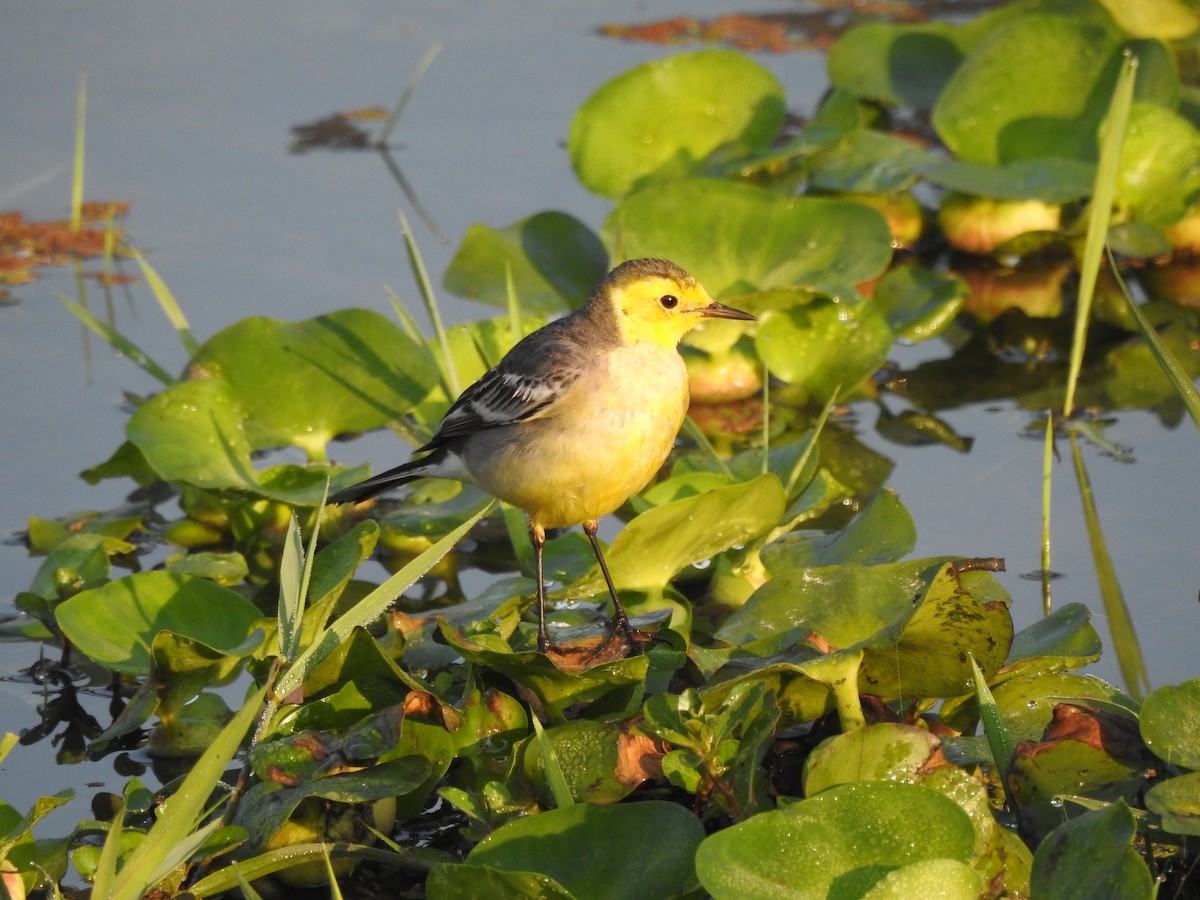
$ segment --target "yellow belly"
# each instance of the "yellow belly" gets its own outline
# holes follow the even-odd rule
[[[578,382],[549,415],[497,431],[484,452],[466,452],[465,461],[478,485],[501,499],[530,513],[531,522],[544,528],[571,526],[612,512],[648,484],[668,457],[688,409],[687,376],[683,361],[673,348],[637,346],[619,349],[610,359],[607,371],[592,372]]]

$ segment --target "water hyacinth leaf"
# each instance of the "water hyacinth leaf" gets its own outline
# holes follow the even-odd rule
[[[651,179],[679,178],[695,172],[716,149],[725,148],[744,155],[767,148],[783,125],[786,109],[784,90],[772,72],[743,54],[721,50],[705,50],[653,61],[629,70],[603,86],[577,109],[568,138],[567,149],[576,172],[584,186],[601,196],[619,197]]]
[[[605,274],[608,263],[607,253],[598,236],[580,221],[565,213],[552,211],[539,213],[499,229],[476,223],[469,227],[444,276],[443,287],[457,295],[502,308],[508,304],[507,273],[511,273],[512,284],[523,311],[547,316],[580,307],[591,289]]]
[[[570,801],[600,805],[615,803],[629,794],[641,781],[626,782],[620,778],[619,757],[622,729],[614,724],[581,719],[550,728],[542,733],[553,754]],[[548,764],[539,741],[526,743],[522,758],[524,776],[534,787],[544,807],[556,806],[560,808],[571,804],[561,802],[556,792],[554,804],[550,802],[553,783],[549,780],[556,769]]]
[[[893,343],[894,335],[881,309],[873,304],[818,299],[784,310],[769,310],[760,317],[756,338],[759,355],[772,375],[820,399],[829,399],[836,391],[841,397],[853,391],[882,365]]]
[[[1091,612],[1084,604],[1072,603],[1061,607],[1014,635],[1006,665],[1011,666],[1022,660],[1040,658],[1057,658],[1063,660],[1063,667],[1078,668],[1099,658],[1102,647],[1099,635],[1090,622]]]
[[[1193,679],[1180,684],[1158,688],[1145,699],[1141,707],[1140,724],[1141,732],[1146,744],[1158,757],[1171,764],[1194,770],[1200,770],[1200,679]]]
[[[825,198],[784,196],[745,184],[707,179],[691,179],[649,187],[625,198],[607,217],[603,230],[606,245],[620,249],[625,257],[666,256],[693,273],[713,296],[727,297],[775,288],[798,287],[835,296],[856,297],[854,286],[882,274],[891,257],[891,233],[884,218],[874,210],[853,201]]]
[[[794,534],[764,550],[764,562],[771,570],[832,566],[848,562],[865,566],[894,562],[911,552],[916,542],[916,530],[910,515],[893,490],[885,489],[875,496],[864,510],[843,530],[829,533],[813,532]]]
[[[149,672],[152,642],[159,631],[170,631],[228,653],[249,653],[246,641],[260,623],[261,614],[255,606],[238,593],[205,580],[158,571],[133,574],[91,590],[82,592],[61,605],[57,611],[58,623],[73,644],[99,664],[122,673],[144,675]]]
[[[965,56],[964,30],[941,22],[904,27],[892,23],[870,22],[851,29],[836,42],[829,52],[828,63],[829,76],[834,85],[852,91],[856,96],[921,110],[931,109],[943,87]]]
[[[696,854],[696,869],[703,886],[717,900],[801,900],[842,896],[863,896],[898,868],[928,860],[946,859],[966,864],[972,860],[975,837],[971,821],[957,804],[936,792],[919,786],[892,782],[861,782],[834,787],[810,798],[751,818],[707,837]]]
[[[956,156],[968,162],[994,164],[1041,157],[1059,157],[1091,161],[1097,158],[1096,132],[1106,110],[1115,71],[1109,63],[1119,51],[1121,36],[1094,8],[1090,15],[1082,5],[1074,14],[1033,13],[1008,20],[990,32],[956,70],[932,109],[932,122],[939,136]]]
[[[442,621],[439,630],[443,639],[467,660],[498,672],[535,694],[550,713],[558,716],[569,706],[593,701],[612,692],[626,691],[644,683],[649,669],[649,659],[644,655],[594,665],[581,672],[563,672],[544,654],[531,651],[515,652],[498,637],[478,635],[468,638]]]
[[[1049,204],[1063,204],[1088,196],[1091,192],[1095,176],[1095,163],[1088,161],[1052,157],[1017,160],[1006,165],[992,165],[953,160],[945,160],[926,163],[920,169],[920,174],[933,183],[945,188],[977,197],[985,197],[1001,200],[1039,200]]]
[[[1122,29],[1132,35],[1144,38],[1156,38],[1163,41],[1186,38],[1200,29],[1200,16],[1182,0],[1147,0],[1134,4],[1128,4],[1118,0],[1100,0]]]
[[[1200,189],[1200,133],[1191,122],[1169,109],[1145,103],[1134,103],[1130,110],[1128,126],[1122,146],[1116,188],[1116,204],[1125,216],[1157,226],[1164,227],[1178,221],[1194,202]]]
[[[151,398],[134,412],[126,426],[127,437],[143,454],[147,462],[162,479],[214,490],[233,489],[256,491],[260,485],[251,461],[252,446],[247,439],[243,427],[243,415],[229,384],[221,378],[178,383]]]
[[[1059,826],[1037,847],[1031,881],[1032,896],[1052,897],[1067,900],[1104,896],[1135,900],[1154,897],[1153,880],[1145,863],[1131,845],[1136,832],[1135,816],[1123,800],[1119,800],[1105,808],[1086,813]]]
[[[922,599],[909,616],[904,616],[867,642],[859,687],[864,692],[889,698],[954,696],[971,691],[973,673],[969,658],[972,653],[986,677],[992,677],[1006,658],[1012,638],[1012,620],[1004,601],[982,600],[975,596],[975,590],[947,564],[940,570]]]
[[[650,800],[635,804],[603,807],[579,804],[509,821],[476,845],[467,858],[467,863],[512,871],[538,872],[548,875],[578,897],[590,900],[624,900],[629,897],[670,899],[697,887],[693,859],[705,835],[700,820],[684,807],[671,802]],[[634,861],[634,864],[614,865],[619,860]]]
[[[816,155],[811,162],[809,178],[812,186],[826,191],[859,192],[870,194],[884,194],[908,188],[917,178],[921,167],[933,159],[928,153],[912,141],[874,129],[862,128],[854,131],[832,146]]]
[[[773,577],[758,589],[742,607],[733,614],[715,635],[719,640],[737,645],[775,637],[782,641],[793,635],[813,632],[834,646],[847,647],[863,641],[911,609],[913,596],[924,593],[945,561],[941,559],[929,559],[874,566],[846,564],[824,568],[774,569],[767,554],[764,558]]]
[[[979,896],[984,886],[980,875],[970,866],[960,861],[947,859],[930,859],[903,866],[890,872],[863,895],[863,900],[907,900],[914,897],[929,897],[936,896],[945,900],[973,900]]]
[[[519,900],[579,900],[576,896],[554,879],[537,872],[507,871],[481,865],[443,863],[434,867],[429,874],[425,887],[426,896],[431,900],[475,900],[482,897],[501,897]]]
[[[66,575],[82,586],[102,583],[108,580],[111,570],[110,557],[115,554],[134,552],[135,546],[123,540],[92,533],[79,533],[66,538],[53,549],[39,567],[28,591],[50,602],[60,599],[59,589],[63,586],[63,576]]]
[[[1147,793],[1145,798],[1147,809],[1159,816],[1164,829],[1175,834],[1200,836],[1200,773],[1193,772],[1155,784]]]
[[[805,762],[803,782],[805,796],[813,796],[837,785],[857,782],[878,781],[915,782],[922,773],[936,764],[941,742],[926,729],[899,723],[876,723],[828,738],[815,749]]]
[[[884,313],[889,326],[897,339],[914,342],[927,340],[945,331],[961,310],[969,293],[966,283],[957,276],[938,272],[919,266],[904,266],[890,270],[877,285],[871,301]]]
[[[312,459],[324,459],[325,444],[338,434],[368,431],[406,414],[423,399],[438,381],[436,364],[426,348],[377,312],[358,309],[346,309],[294,323],[259,317],[245,318],[207,340],[188,368],[189,379],[222,379],[229,387],[231,397],[242,417],[246,443],[255,450],[294,445],[303,448]]]
[[[744,544],[768,531],[777,524],[784,511],[785,500],[779,479],[771,473],[748,482],[715,489],[647,510],[627,524],[605,555],[618,588],[652,591],[660,589],[687,566],[708,561],[721,552]],[[592,595],[605,589],[598,567],[586,579],[571,586],[571,592]]]
[[[363,803],[408,794],[425,780],[429,772],[429,761],[419,756],[407,756],[402,758],[372,766],[313,779],[295,786],[283,787],[271,782],[257,784],[246,792],[238,806],[234,821],[246,829],[255,845],[265,844],[284,824],[296,808],[305,798],[316,797],[339,803]]]
[[[1009,776],[1011,795],[1019,806],[1030,807],[1039,802],[1052,802],[1057,797],[1102,792],[1108,796],[1133,796],[1144,784],[1143,770],[1153,757],[1143,751],[1141,760],[1120,752],[1120,748],[1111,750],[1106,746],[1108,735],[1096,735],[1092,731],[1087,739],[1056,738],[1038,743],[1020,743],[1016,745]],[[1083,721],[1097,717],[1079,713],[1077,709],[1068,714]]]

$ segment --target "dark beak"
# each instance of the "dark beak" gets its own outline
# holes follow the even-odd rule
[[[751,321],[756,320],[755,316],[740,310],[716,302],[712,302],[709,306],[701,308],[699,312],[706,317]]]

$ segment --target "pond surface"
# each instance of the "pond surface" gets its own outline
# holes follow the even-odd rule
[[[396,217],[398,207],[408,214],[435,284],[467,227],[477,221],[500,227],[542,209],[565,210],[598,231],[608,205],[578,185],[562,147],[573,111],[598,85],[635,64],[679,49],[606,40],[594,32],[599,24],[735,11],[719,2],[436,2],[384,6],[324,2],[159,4],[17,3],[6,12],[6,48],[0,67],[8,101],[0,110],[5,147],[0,163],[0,210],[20,210],[33,219],[65,216],[69,201],[77,73],[87,75],[87,199],[131,201],[128,232],[170,286],[200,340],[248,314],[293,320],[352,305],[390,312],[384,284],[419,311]],[[6,533],[18,532],[29,517],[116,506],[129,486],[113,480],[89,487],[75,475],[107,457],[124,437],[123,391],[150,393],[158,384],[94,340],[89,343],[56,295],[74,295],[74,282],[61,272],[15,290],[19,304],[0,310],[0,394],[8,452],[0,485],[0,520]],[[1200,453],[1190,420],[1168,430],[1150,413],[1126,412],[1106,433],[1137,456],[1133,465],[1085,451],[1106,537],[1147,661],[1152,687],[1196,676],[1198,560]],[[1040,567],[1041,443],[1021,437],[1031,416],[1008,402],[949,410],[942,418],[975,442],[967,454],[941,446],[908,448],[889,443],[874,432],[875,409],[865,405],[853,411],[865,440],[897,463],[890,482],[917,522],[917,556],[951,554],[1005,557],[1017,628],[1041,614],[1040,585],[1018,577]],[[399,124],[397,162],[447,241],[425,228],[375,153],[288,153],[291,127],[341,110],[394,103],[423,54],[436,42],[442,46]],[[20,809],[74,781],[80,795],[38,831],[58,834],[83,817],[91,787],[122,784],[139,757],[82,766],[77,777],[45,765],[54,748],[47,741],[14,751],[1,769],[0,797]],[[1108,641],[1069,457],[1054,469],[1053,555],[1055,603],[1084,602]],[[14,733],[37,726],[39,693],[18,674],[38,659],[33,644],[0,644],[0,723]],[[173,371],[186,362],[175,335],[140,284],[131,303],[115,297],[118,326]],[[821,54],[757,55],[781,79],[797,112],[808,113],[827,83]],[[0,575],[0,613],[31,581],[39,563],[19,547],[4,547]],[[346,462],[392,463],[406,450],[389,435],[375,435],[336,449]],[[951,352],[936,341],[894,352],[903,368]],[[492,313],[442,295],[451,322]],[[1111,653],[1092,670],[1120,682]],[[91,714],[108,724],[102,697],[86,698]],[[790,10],[792,5],[763,3],[764,11]],[[93,309],[103,301],[93,285]]]

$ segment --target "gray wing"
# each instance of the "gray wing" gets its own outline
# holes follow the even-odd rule
[[[580,378],[581,370],[570,363],[576,347],[568,341],[548,340],[543,339],[532,345],[539,351],[535,354],[530,352],[532,346],[519,344],[500,363],[467,389],[450,408],[432,440],[423,449],[432,449],[449,440],[482,430],[510,425],[543,415]]]

